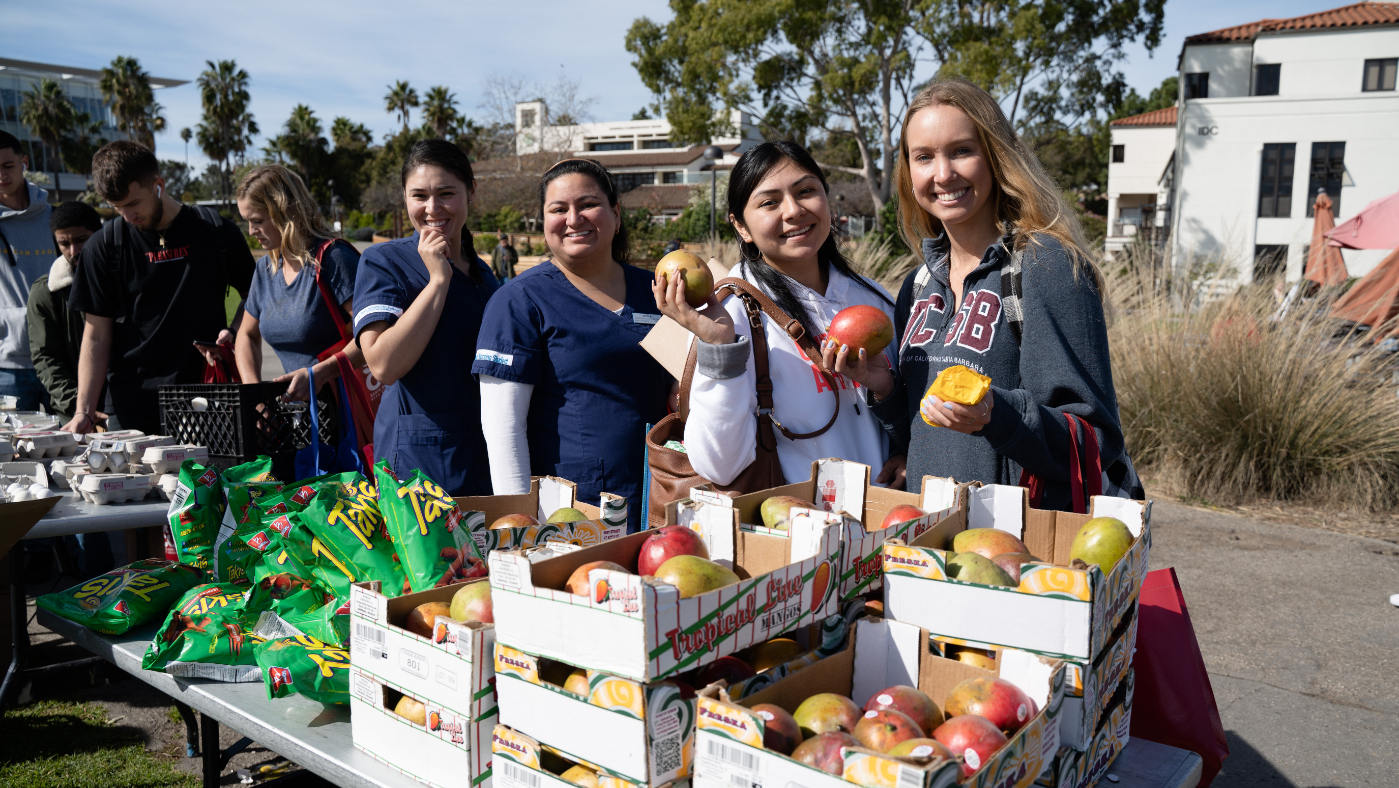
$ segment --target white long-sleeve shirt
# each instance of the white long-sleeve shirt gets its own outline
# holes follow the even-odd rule
[[[688,457],[696,473],[718,484],[729,484],[756,458],[756,375],[750,351],[743,374],[725,379],[709,378],[697,368],[691,386],[689,415],[686,421],[685,444]],[[840,414],[832,428],[817,438],[793,441],[776,431],[778,458],[787,483],[809,479],[812,461],[823,458],[839,458],[866,464],[877,474],[888,456],[888,438],[866,404],[866,390],[842,376],[834,375],[840,390]],[[785,331],[764,315],[762,323],[769,348],[769,369],[773,384],[774,418],[794,433],[814,432],[826,424],[836,403],[828,384]],[[824,333],[814,341],[819,345],[834,316],[843,309],[859,304],[875,306],[893,318],[892,300],[886,301],[832,268],[825,296],[789,279],[792,290]],[[724,302],[739,337],[750,337],[751,328],[741,299],[732,296]],[[752,283],[771,297],[771,293],[757,283],[746,265],[741,264],[729,273]]]

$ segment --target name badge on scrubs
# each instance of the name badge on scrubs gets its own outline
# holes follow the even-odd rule
[[[633,312],[633,317],[634,323],[654,325],[659,321],[661,315],[657,314],[650,314]]]

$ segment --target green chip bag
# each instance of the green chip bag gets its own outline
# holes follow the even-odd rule
[[[321,607],[301,613],[290,613],[282,617],[286,622],[295,627],[303,633],[334,646],[345,647],[349,644],[350,620],[349,598],[332,599],[329,603]]]
[[[214,571],[219,582],[248,582],[246,571],[254,561],[247,551],[238,548],[236,543],[227,550],[222,549],[241,527],[255,528],[261,512],[254,504],[262,498],[280,491],[283,485],[273,477],[271,471],[272,459],[261,455],[255,460],[229,469],[222,474],[226,505],[214,542]]]
[[[393,541],[405,578],[404,593],[421,591],[485,576],[487,569],[469,529],[462,527],[463,514],[453,499],[437,484],[417,470],[403,483],[389,471],[387,462],[381,460],[375,467],[379,488],[379,502],[389,536]]]
[[[199,465],[192,460],[187,460],[181,464],[176,488],[166,517],[179,561],[205,571],[210,571],[214,565],[215,547],[225,509],[225,501],[221,476],[215,469]]]
[[[269,700],[298,693],[326,704],[347,704],[349,700],[349,680],[350,658],[349,652],[308,635],[270,640],[256,647],[254,653],[257,664],[261,669]]]
[[[194,566],[158,559],[144,559],[123,567],[117,568],[65,591],[41,596],[35,601],[38,606],[54,614],[104,634],[117,635],[165,616],[173,603],[189,590],[204,581],[205,573]]]
[[[261,678],[253,656],[253,648],[264,641],[251,631],[260,611],[251,600],[246,588],[230,583],[201,585],[189,591],[169,613],[164,624],[152,642],[142,660],[143,669],[162,671],[182,678],[203,678],[226,682],[252,682]],[[257,600],[267,604],[270,599]]]
[[[380,532],[383,521],[374,487],[358,473],[345,473],[339,481],[324,483],[307,507],[294,517],[315,536],[310,548],[315,562],[311,572],[338,597],[349,597],[349,584],[371,580],[383,581],[386,595],[397,596],[403,584],[403,576],[394,552],[394,545]]]

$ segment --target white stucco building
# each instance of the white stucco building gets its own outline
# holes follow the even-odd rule
[[[1113,146],[1122,145],[1122,160],[1109,165],[1109,250],[1120,247],[1148,201],[1153,205],[1151,222],[1170,230],[1173,262],[1181,266],[1193,256],[1211,256],[1235,267],[1240,283],[1282,274],[1291,282],[1301,277],[1313,226],[1311,205],[1320,188],[1335,202],[1338,222],[1353,215],[1371,201],[1399,190],[1399,92],[1395,92],[1399,58],[1399,3],[1364,2],[1290,19],[1264,20],[1187,37],[1179,61],[1181,94],[1173,132],[1168,140],[1165,126],[1120,121],[1112,126]],[[1349,274],[1361,277],[1382,259],[1385,251],[1344,251]],[[1164,162],[1151,189],[1151,166]]]

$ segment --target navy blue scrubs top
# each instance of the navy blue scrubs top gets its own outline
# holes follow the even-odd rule
[[[481,427],[479,385],[470,370],[486,304],[498,286],[489,268],[467,248],[478,269],[479,283],[454,267],[443,311],[417,364],[403,377],[386,388],[375,420],[374,458],[387,460],[400,478],[405,478],[418,468],[452,496],[491,495],[491,482],[485,442]],[[429,274],[418,252],[418,233],[410,237],[374,245],[365,251],[359,263],[354,294],[354,331],[357,339],[367,325],[383,320],[392,325],[428,285]]]
[[[578,290],[551,261],[531,268],[502,287],[486,309],[472,372],[535,386],[527,418],[527,433],[532,475],[554,475],[576,483],[580,500],[595,505],[603,491],[628,497],[629,531],[635,531],[642,520],[641,495],[645,466],[645,428],[665,417],[671,377],[639,344],[660,316],[651,291],[652,274],[625,264],[626,297],[620,314],[611,312]]]

